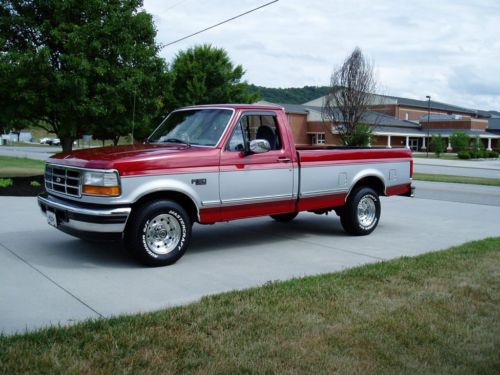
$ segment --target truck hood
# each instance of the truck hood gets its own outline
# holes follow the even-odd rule
[[[47,161],[49,163],[82,168],[99,169],[115,169],[119,171],[121,175],[148,174],[169,169],[192,167],[199,167],[209,165],[218,165],[218,160],[211,160],[218,153],[218,149],[204,147],[180,145],[175,145],[141,144],[139,145],[128,145],[124,146],[92,148],[73,151],[68,153],[60,153],[51,156]]]

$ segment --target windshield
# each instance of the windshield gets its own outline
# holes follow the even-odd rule
[[[221,137],[232,115],[232,111],[225,109],[191,109],[187,110],[175,111],[168,116],[153,133],[148,139],[148,143],[183,143],[189,145],[215,146]]]

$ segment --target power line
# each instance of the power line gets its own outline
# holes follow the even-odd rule
[[[216,24],[194,33],[171,42],[167,44],[161,46],[161,48],[165,48],[166,47],[184,40],[209,30],[226,23],[250,13],[270,5],[280,0],[274,0],[255,8],[228,19],[225,20]]]

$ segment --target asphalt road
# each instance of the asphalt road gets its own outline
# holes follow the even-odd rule
[[[424,173],[444,175],[466,176],[471,177],[493,178],[500,179],[500,170],[484,169],[479,166],[475,167],[455,167],[449,166],[427,165],[415,165],[414,171],[417,173]]]
[[[432,159],[418,158],[414,158],[414,170],[418,173],[425,173],[446,175],[467,176],[472,177],[495,178],[500,179],[500,159],[494,160],[470,160],[466,161],[458,160]]]
[[[468,203],[491,206],[500,206],[500,187],[496,186],[488,186],[467,184],[447,183],[441,183],[422,181],[414,181],[413,183],[416,187],[415,199],[429,199],[453,202]]]
[[[25,146],[21,147],[11,146],[0,146],[0,155],[6,156],[19,157],[24,157],[32,159],[41,160],[45,160],[53,154],[57,153],[62,151],[61,147],[56,147],[45,145],[41,146]]]
[[[266,282],[336,271],[355,266],[403,256],[411,256],[460,244],[467,241],[500,235],[499,207],[423,199],[396,197],[382,199],[382,219],[376,231],[365,237],[354,237],[344,234],[336,215],[322,216],[302,212],[291,224],[277,223],[266,217],[205,226],[195,225],[191,247],[182,259],[173,266],[158,268],[144,268],[138,265],[117,245],[90,243],[73,238],[48,226],[39,211],[34,198],[0,197],[0,312],[0,331],[9,334],[56,324],[65,325],[88,319],[156,310],[197,300],[206,295],[261,285]]]

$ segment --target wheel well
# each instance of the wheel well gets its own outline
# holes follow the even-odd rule
[[[380,178],[373,176],[369,176],[363,178],[356,182],[356,183],[352,188],[349,193],[349,194],[357,189],[362,186],[365,187],[369,187],[375,190],[379,196],[384,195],[385,195],[385,186],[383,182]]]
[[[138,201],[134,203],[132,208],[132,212],[134,212],[134,208],[141,206],[149,202],[157,200],[171,200],[177,203],[183,207],[188,214],[192,222],[198,221],[198,213],[197,208],[195,204],[190,197],[182,193],[177,192],[173,191],[158,191],[160,192],[155,192],[142,197]]]

